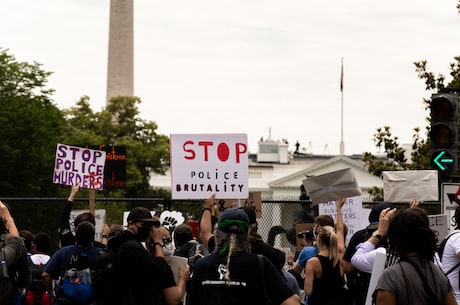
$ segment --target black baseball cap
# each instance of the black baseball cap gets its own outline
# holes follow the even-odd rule
[[[127,221],[140,222],[154,225],[156,224],[160,224],[158,220],[153,218],[150,212],[147,208],[141,207],[134,207],[130,212],[128,216]]]

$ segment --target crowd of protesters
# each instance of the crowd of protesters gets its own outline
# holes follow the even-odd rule
[[[58,223],[60,248],[54,253],[49,253],[51,241],[46,232],[19,231],[7,206],[0,201],[1,256],[0,285],[0,305],[49,305],[53,304],[84,305],[108,304],[121,305],[153,305],[258,304],[359,305],[370,304],[366,301],[372,294],[373,303],[378,305],[427,304],[456,304],[459,298],[460,234],[449,239],[442,258],[436,259],[437,236],[430,226],[427,213],[414,200],[408,208],[396,208],[386,203],[374,206],[369,215],[370,226],[354,233],[347,247],[345,243],[346,231],[341,212],[346,200],[340,197],[336,202],[337,213],[335,221],[329,214],[315,217],[313,229],[302,233],[304,250],[288,255],[267,243],[257,231],[258,226],[255,210],[251,207],[225,209],[219,216],[215,215],[216,200],[214,195],[203,201],[203,210],[199,222],[199,236],[195,236],[191,227],[185,223],[169,230],[162,226],[160,219],[152,215],[148,209],[140,207],[133,208],[129,213],[126,227],[104,225],[101,242],[95,241],[95,217],[90,213],[82,213],[74,219],[75,235],[71,230],[70,215],[75,197],[79,189],[79,185],[72,187]],[[385,253],[385,269],[378,271],[372,269],[379,253]],[[170,255],[186,259],[181,266],[170,265]],[[107,256],[103,271],[106,276],[102,282],[98,279],[103,254]],[[379,275],[377,283],[370,287],[370,279],[374,271]],[[460,207],[455,218],[460,227]],[[458,226],[452,235],[460,231]]]

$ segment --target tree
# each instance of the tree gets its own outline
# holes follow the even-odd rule
[[[377,128],[377,133],[374,134],[374,141],[377,148],[384,148],[385,158],[378,158],[368,151],[363,154],[363,160],[368,171],[376,176],[381,177],[382,171],[389,170],[430,169],[430,128],[429,124],[430,120],[428,114],[426,118],[428,124],[425,128],[425,138],[420,134],[421,130],[419,127],[414,128],[413,142],[410,163],[404,158],[405,151],[398,142],[398,137],[392,135],[389,125],[382,128]],[[416,72],[417,72],[420,79],[424,80],[427,91],[435,92],[445,87],[444,83],[446,78],[441,74],[435,75],[434,73],[427,70],[427,61],[414,62]],[[454,57],[454,62],[449,65],[451,80],[446,86],[460,88],[460,56]],[[375,186],[370,192],[374,200],[383,200],[383,191]],[[431,99],[424,98],[423,102],[425,106],[425,110],[429,111]]]
[[[121,145],[127,147],[127,185],[123,195],[129,197],[151,196],[155,193],[149,183],[151,172],[164,173],[163,163],[169,163],[169,138],[156,132],[158,127],[155,122],[147,121],[140,118],[137,106],[141,101],[139,97],[121,96],[112,98],[107,107],[99,112],[93,112],[89,104],[89,98],[85,95],[77,102],[76,106],[64,111],[67,122],[67,127],[65,135],[66,144],[82,146],[91,145]],[[120,192],[112,191],[111,196],[121,196]],[[103,192],[106,196],[108,191]]]
[[[60,139],[64,125],[64,118],[62,113],[53,103],[51,96],[54,90],[47,88],[47,79],[51,72],[47,72],[41,69],[41,65],[37,63],[18,62],[12,55],[8,54],[6,50],[0,49],[0,127],[0,154],[2,158],[0,165],[0,195],[5,196],[24,196],[55,195],[57,188],[52,183],[52,171],[54,163],[56,144]]]

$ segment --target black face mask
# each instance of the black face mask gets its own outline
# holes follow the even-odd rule
[[[150,227],[146,226],[147,227],[141,227],[137,226],[137,233],[136,235],[138,240],[143,241],[144,241],[149,237],[150,233]]]

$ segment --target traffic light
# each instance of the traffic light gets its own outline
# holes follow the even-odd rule
[[[459,98],[458,94],[450,93],[440,93],[438,94],[433,94],[431,98],[431,132],[430,136],[431,142],[430,150],[431,158],[431,166],[444,174],[449,174],[457,171],[458,145],[458,106]]]

